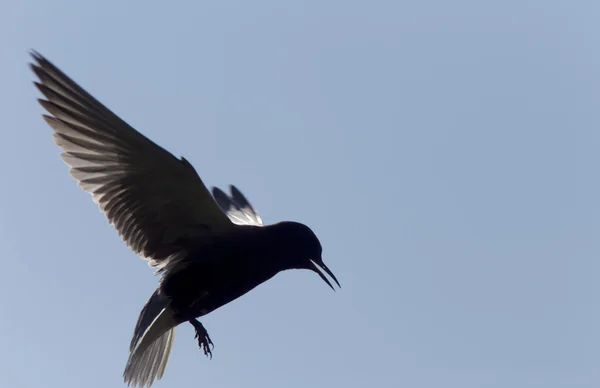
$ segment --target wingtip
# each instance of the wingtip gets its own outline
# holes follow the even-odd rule
[[[49,72],[53,72],[58,73],[64,77],[64,78],[68,78],[50,61],[36,50],[30,49],[29,53],[33,59],[33,62],[30,62],[30,67],[34,72],[40,79]]]
[[[232,185],[229,185],[230,192],[234,198],[240,196],[244,198],[245,198],[241,192],[235,185],[231,184]]]
[[[39,85],[37,85],[42,83],[38,81],[43,81],[44,77],[46,76],[45,71],[43,67],[47,61],[42,57],[37,57],[32,55],[36,61],[32,62],[31,63],[30,61],[29,66],[31,70],[35,75],[38,79],[39,80],[33,81],[37,88],[39,89]]]
[[[224,195],[225,193],[220,188],[216,187],[213,186],[211,191],[212,191],[213,196]]]
[[[39,77],[39,72],[41,71],[41,67],[36,63],[29,63],[29,67],[31,71],[33,71],[35,75]],[[38,81],[33,81],[36,82]]]
[[[37,81],[33,81],[34,86],[41,92],[43,92],[43,89],[46,88],[43,84]],[[31,66],[33,66],[32,64]],[[39,102],[39,99],[38,100]]]
[[[34,49],[30,49],[28,52],[32,59],[39,64],[45,60],[44,56]]]

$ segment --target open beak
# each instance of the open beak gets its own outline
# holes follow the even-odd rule
[[[313,264],[313,269],[323,280],[324,281],[335,291],[335,289],[327,278],[321,271],[322,270],[334,280],[337,285],[341,288],[341,286],[335,276],[323,262],[319,263],[315,262],[316,261],[311,260],[312,266]]]

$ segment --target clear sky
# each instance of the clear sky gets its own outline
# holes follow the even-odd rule
[[[304,1],[66,1],[20,0],[0,4],[0,109],[2,113],[0,216],[1,281],[0,286],[0,386],[8,388],[92,388],[121,387],[128,346],[139,311],[158,283],[145,263],[128,250],[86,193],[76,187],[52,142],[51,129],[41,120],[27,50],[37,49],[133,126],[177,156],[186,156],[209,185],[237,184],[268,223],[292,219],[309,224],[323,242],[325,261],[343,284],[334,294],[316,275],[305,271],[286,272],[202,320],[216,345],[211,362],[198,349],[191,324],[179,329],[166,374],[156,387],[261,387],[558,388],[599,387],[600,372],[600,2],[594,1]]]

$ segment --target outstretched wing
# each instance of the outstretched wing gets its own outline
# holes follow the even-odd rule
[[[215,187],[212,188],[213,195],[217,203],[222,210],[229,218],[232,222],[238,225],[247,225],[262,226],[263,222],[257,211],[252,206],[242,193],[234,186],[230,184],[230,189],[231,195],[228,195],[220,189]]]
[[[191,238],[214,235],[234,227],[226,215],[221,211],[191,164],[183,158],[178,159],[131,127],[79,86],[40,54],[33,52],[35,63],[30,66],[40,80],[34,83],[46,98],[38,101],[51,114],[42,116],[54,131],[54,141],[64,152],[60,155],[70,168],[70,173],[78,182],[79,186],[89,193],[129,247],[144,258],[151,260],[150,265],[164,265],[166,260],[177,248],[177,244]]]

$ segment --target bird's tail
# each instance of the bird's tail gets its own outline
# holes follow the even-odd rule
[[[124,379],[127,384],[136,387],[150,387],[155,379],[160,379],[164,372],[175,336],[175,328],[178,323],[174,318],[169,306],[169,299],[156,290],[142,310],[138,319],[130,346],[130,353],[124,373]]]

